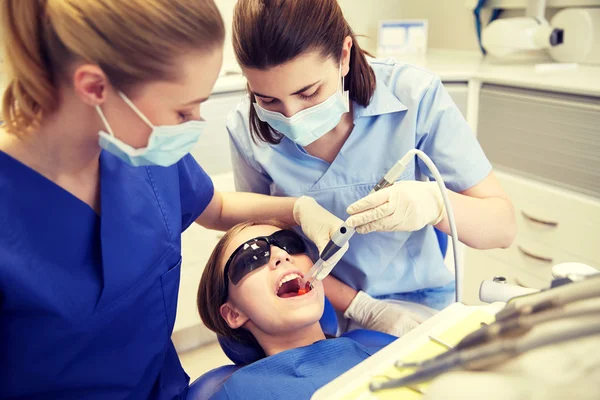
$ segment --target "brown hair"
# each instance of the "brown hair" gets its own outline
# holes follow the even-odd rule
[[[265,225],[277,227],[283,229],[288,229],[289,226],[277,220],[264,220],[241,223],[232,228],[223,236],[214,249],[207,263],[202,275],[199,286],[197,297],[197,305],[200,316],[204,324],[212,331],[223,337],[236,339],[240,341],[244,341],[253,340],[252,335],[243,328],[235,329],[230,328],[221,315],[220,308],[226,301],[224,297],[227,290],[225,285],[229,285],[229,280],[224,275],[224,270],[223,255],[227,247],[236,236],[245,229],[252,226]]]
[[[361,49],[350,26],[344,17],[337,0],[239,0],[235,6],[233,22],[233,45],[236,57],[240,65],[247,68],[266,69],[283,64],[306,52],[319,51],[324,58],[333,57],[336,62],[341,61],[342,45],[347,35],[353,38],[350,59],[350,72],[345,78],[345,87],[349,89],[350,99],[363,106],[367,106],[374,92],[376,84],[374,72],[366,60],[367,53]],[[275,144],[281,141],[282,135],[274,130],[266,123],[259,120],[254,107],[250,104],[250,128],[253,139]],[[255,103],[255,97],[248,87],[251,103]]]
[[[175,59],[193,49],[204,49],[222,45],[224,38],[224,23],[213,0],[65,0],[2,0],[0,7],[0,22],[4,44],[4,63],[7,68],[8,84],[3,98],[2,111],[6,129],[16,133],[23,132],[40,123],[42,116],[55,110],[57,102],[57,91],[58,81],[65,78],[71,62],[79,60],[99,65],[115,86],[122,90],[126,87],[141,82],[175,78]]]

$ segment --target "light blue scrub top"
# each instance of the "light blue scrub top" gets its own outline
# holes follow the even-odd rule
[[[405,153],[414,148],[422,150],[434,161],[450,190],[457,192],[467,190],[483,180],[491,171],[491,166],[470,128],[436,75],[416,67],[389,59],[369,62],[376,75],[376,89],[369,105],[364,107],[352,102],[354,129],[332,164],[309,154],[300,146],[285,137],[280,144],[256,143],[251,138],[249,126],[250,97],[245,97],[228,117],[227,127],[230,135],[235,179],[237,190],[281,196],[312,196],[321,205],[344,221],[348,216],[346,210],[349,205],[367,195],[374,185]],[[433,226],[428,226],[417,232],[376,232],[352,237],[348,251],[334,269],[332,275],[354,288],[379,298],[393,298],[416,302],[439,309],[452,302],[454,295],[454,276],[444,265]],[[414,160],[399,180],[421,180],[432,175],[422,162]]]

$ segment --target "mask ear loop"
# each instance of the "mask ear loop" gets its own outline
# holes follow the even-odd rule
[[[154,126],[149,120],[131,101],[124,93],[120,92],[119,91],[119,95],[128,106],[146,123],[150,128],[154,128]]]
[[[349,97],[344,95],[345,91],[345,77],[342,76],[342,61],[340,61],[339,74],[341,82],[342,88],[341,96],[342,95],[343,96],[345,104],[348,110],[349,110]],[[338,81],[338,90],[339,88],[339,79]]]
[[[335,90],[339,90],[340,85],[340,81],[341,79],[342,91],[343,94],[344,90],[344,78],[342,75],[342,61],[340,61],[339,70],[339,75],[337,89]]]
[[[109,133],[112,137],[115,137],[114,133],[103,112],[100,106],[98,105],[95,107],[102,121]]]

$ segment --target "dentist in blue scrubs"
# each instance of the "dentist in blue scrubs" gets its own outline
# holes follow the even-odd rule
[[[417,148],[425,152],[438,167],[450,192],[460,240],[469,246],[481,249],[508,247],[515,237],[516,227],[512,204],[495,178],[490,164],[472,132],[437,76],[419,68],[392,59],[382,60],[369,59],[358,43],[336,0],[273,1],[239,0],[234,11],[233,38],[235,54],[248,82],[248,95],[229,116],[227,127],[230,135],[238,190],[282,196],[311,196],[339,218],[346,219],[363,235],[354,235],[349,250],[324,282],[326,294],[335,306],[352,324],[400,335],[428,316],[427,309],[442,309],[454,299],[454,277],[445,267],[433,227],[448,233],[449,228],[443,203],[435,182],[423,182],[432,175],[421,161],[413,161],[394,186],[371,195],[367,195],[376,182],[410,149]]]
[[[209,177],[189,154],[204,127],[199,105],[210,95],[221,66],[224,26],[214,0],[64,0],[58,1],[4,0],[0,4],[6,87],[2,104],[3,122],[0,132],[0,399],[185,399],[189,380],[182,368],[170,338],[175,320],[181,263],[181,233],[194,221],[212,229],[225,229],[247,219],[272,218],[301,225],[306,235],[323,247],[341,221],[310,199],[281,198],[247,193],[228,194],[216,192]]]

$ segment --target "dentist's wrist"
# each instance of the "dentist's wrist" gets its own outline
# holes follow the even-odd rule
[[[302,204],[312,198],[310,198],[306,196],[303,196],[299,198],[295,198],[292,212],[293,216],[293,220],[294,220],[296,224],[301,225],[300,216],[300,210],[302,206]]]
[[[344,318],[350,319],[364,326],[371,313],[372,305],[377,302],[373,298],[363,291],[359,291],[355,297],[347,308],[344,313]]]
[[[344,314],[358,293],[358,291],[333,277],[334,276],[327,276],[322,282],[324,286],[325,294],[335,309],[343,313]]]

